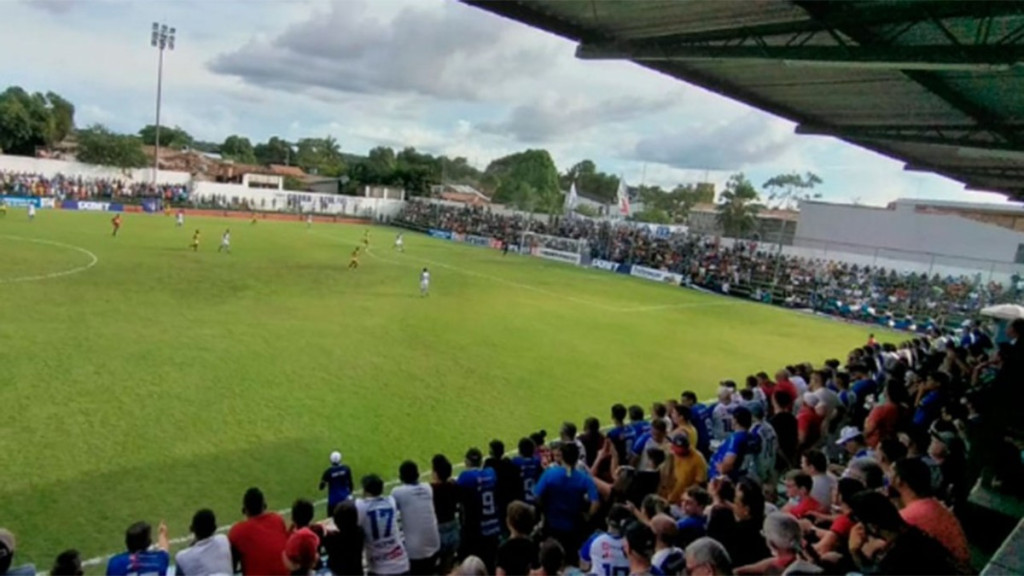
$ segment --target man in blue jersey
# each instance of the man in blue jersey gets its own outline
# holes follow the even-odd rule
[[[621,404],[615,404],[611,409],[611,416],[614,424],[612,429],[608,431],[607,436],[611,441],[614,448],[616,449],[620,462],[627,462],[629,457],[629,449],[635,441],[637,436],[633,427],[625,423],[625,419],[627,415],[627,410],[625,406]]]
[[[646,421],[643,408],[638,405],[631,405],[628,410],[630,419],[630,426],[633,428],[636,438],[650,431],[650,422]]]
[[[487,563],[488,573],[494,573],[494,560],[501,530],[497,507],[497,477],[494,469],[482,467],[483,455],[479,449],[472,448],[467,451],[465,459],[465,469],[458,477],[456,483],[459,487],[462,526],[461,531],[460,559],[475,555]]]
[[[739,406],[733,410],[734,430],[719,447],[710,461],[709,472],[709,480],[721,476],[727,476],[735,482],[741,474],[745,457],[750,455],[750,447],[756,439],[749,432],[752,425],[752,414],[745,406]]]
[[[634,515],[624,504],[614,504],[609,512],[607,522],[608,532],[595,532],[583,545],[580,550],[580,570],[595,576],[625,576],[629,574],[629,563],[625,550],[624,532],[628,524],[635,519]]]
[[[697,439],[696,448],[707,457],[710,453],[711,429],[712,411],[706,406],[698,401],[696,394],[692,391],[684,391],[681,395],[681,405],[689,408],[692,415],[691,423],[697,431]]]
[[[126,532],[125,541],[127,552],[111,557],[108,563],[106,572],[107,576],[127,576],[131,574],[149,574],[164,576],[167,572],[170,562],[168,532],[166,525],[162,521],[159,527],[157,550],[149,550],[152,543],[150,525],[145,522],[136,522],[130,526]]]
[[[573,443],[561,445],[561,465],[552,465],[542,474],[534,490],[539,503],[539,508],[544,517],[544,527],[545,537],[555,538],[562,545],[567,555],[567,564],[576,565],[576,554],[586,534],[584,533],[589,516],[596,512],[600,504],[597,488],[592,478],[586,473],[579,470],[576,466],[579,459],[579,448]]]
[[[323,472],[319,485],[320,490],[328,489],[327,516],[331,516],[336,505],[349,498],[353,491],[353,481],[351,469],[346,465],[341,464],[342,456],[340,452],[335,451],[330,454],[331,466]]]
[[[523,499],[526,503],[534,504],[536,500],[534,494],[534,488],[541,475],[542,469],[540,457],[535,456],[536,444],[529,438],[523,438],[519,441],[518,448],[518,455],[511,459],[513,465],[518,469],[521,482]]]

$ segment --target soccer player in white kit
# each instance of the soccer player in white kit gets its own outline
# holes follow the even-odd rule
[[[225,251],[230,254],[231,253],[230,246],[230,229],[226,229],[222,236],[220,245],[217,252]]]
[[[307,215],[306,220],[307,229],[311,228],[311,226],[313,222],[313,217],[311,214]]]
[[[176,215],[176,227],[183,227],[184,223],[184,214],[183,210],[179,210]]]
[[[430,273],[426,267],[424,267],[421,273],[420,278],[420,288],[421,296],[428,296],[429,294]]]
[[[395,239],[394,245],[394,249],[404,252],[404,237],[402,233],[398,233]]]
[[[36,211],[34,204],[29,203],[31,204],[28,204],[28,217],[30,221],[34,219]]]

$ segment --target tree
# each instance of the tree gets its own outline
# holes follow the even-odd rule
[[[256,164],[257,162],[253,147],[249,139],[238,135],[231,135],[226,138],[219,148],[222,157],[244,164]]]
[[[657,224],[670,224],[675,222],[666,211],[658,208],[645,207],[644,211],[632,214],[628,219],[632,221]]]
[[[606,203],[614,203],[619,182],[619,178],[615,175],[599,172],[594,162],[590,160],[583,160],[572,167],[559,177],[561,189],[568,189],[571,184],[575,182],[578,190],[589,197],[598,199]]]
[[[657,186],[641,186],[638,192],[639,198],[644,207],[644,212],[652,212],[644,217],[659,219],[646,221],[665,223],[684,223],[691,208],[703,197],[704,193],[699,186],[689,185],[678,185],[671,192],[667,192]]]
[[[347,168],[341,154],[340,147],[334,137],[328,136],[324,138],[303,138],[296,143],[295,164],[308,173],[329,177],[338,177],[345,173]]]
[[[535,150],[531,149],[493,160],[487,168],[486,173],[492,176],[497,183],[494,198],[495,202],[510,203],[520,209],[529,211],[540,210],[546,213],[558,213],[562,208],[562,194],[559,188],[559,175],[550,154],[545,150]]]
[[[802,176],[795,172],[775,176],[766,181],[761,187],[769,194],[767,204],[773,208],[786,209],[797,209],[800,201],[820,198],[822,194],[810,192],[814,187],[823,183],[822,178],[811,172],[807,172]]]
[[[726,236],[737,238],[745,237],[756,228],[757,224],[756,216],[760,208],[758,192],[742,173],[737,173],[730,177],[722,194],[718,208],[717,219]]]
[[[194,141],[191,135],[181,128],[176,126],[172,127],[161,125],[159,135],[160,140],[159,145],[162,147],[180,150],[184,148],[191,148]],[[156,145],[156,125],[147,125],[138,132],[139,137],[144,145]]]
[[[25,155],[34,155],[37,147],[53,145],[67,137],[74,125],[74,107],[66,100],[54,93],[29,93],[17,86],[10,86],[0,96],[0,150],[8,154]]]
[[[113,133],[103,126],[98,124],[77,132],[78,146],[77,157],[80,162],[118,167],[124,169],[142,167],[148,165],[149,161],[142,149],[142,144],[139,137]]]
[[[292,149],[292,144],[276,136],[272,136],[266,143],[261,143],[254,146],[254,154],[258,163],[263,165],[276,164],[290,164],[293,156]]]
[[[575,212],[584,216],[591,218],[598,218],[600,215],[598,210],[592,206],[588,204],[578,204],[574,209]]]

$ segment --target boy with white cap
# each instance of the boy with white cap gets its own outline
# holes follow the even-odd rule
[[[353,481],[351,469],[346,465],[342,464],[342,454],[338,451],[333,451],[330,455],[331,466],[323,472],[319,486],[320,490],[328,489],[327,515],[331,516],[335,506],[350,497],[353,491]]]

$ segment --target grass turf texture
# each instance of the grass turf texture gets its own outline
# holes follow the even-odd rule
[[[286,508],[296,497],[320,498],[315,486],[331,450],[340,449],[358,477],[371,471],[393,479],[401,459],[414,458],[427,471],[429,458],[440,450],[459,463],[466,447],[502,437],[510,448],[524,434],[595,414],[607,425],[609,406],[616,402],[649,404],[690,389],[709,397],[720,379],[777,369],[783,361],[823,361],[866,341],[867,329],[626,277],[407,234],[405,255],[392,252],[393,229],[372,228],[372,249],[355,272],[346,270],[349,254],[367,228],[360,226],[266,222],[189,218],[182,229],[163,215],[126,214],[120,236],[110,238],[109,214],[41,211],[32,224],[16,209],[0,220],[0,280],[59,272],[88,264],[89,256],[67,248],[11,238],[35,238],[78,246],[96,254],[99,263],[79,274],[38,281],[0,283],[0,454],[0,524],[19,535],[18,561],[33,561],[45,570],[62,548],[77,547],[86,558],[122,549],[124,528],[137,519],[168,520],[172,536],[185,536],[192,512],[211,506],[223,525],[240,519],[241,495],[250,485],[264,488],[271,509]],[[432,268],[432,295],[420,299],[417,274],[424,265]],[[233,254],[217,254],[220,232],[232,226]],[[187,249],[195,227],[204,233],[199,254]]]

